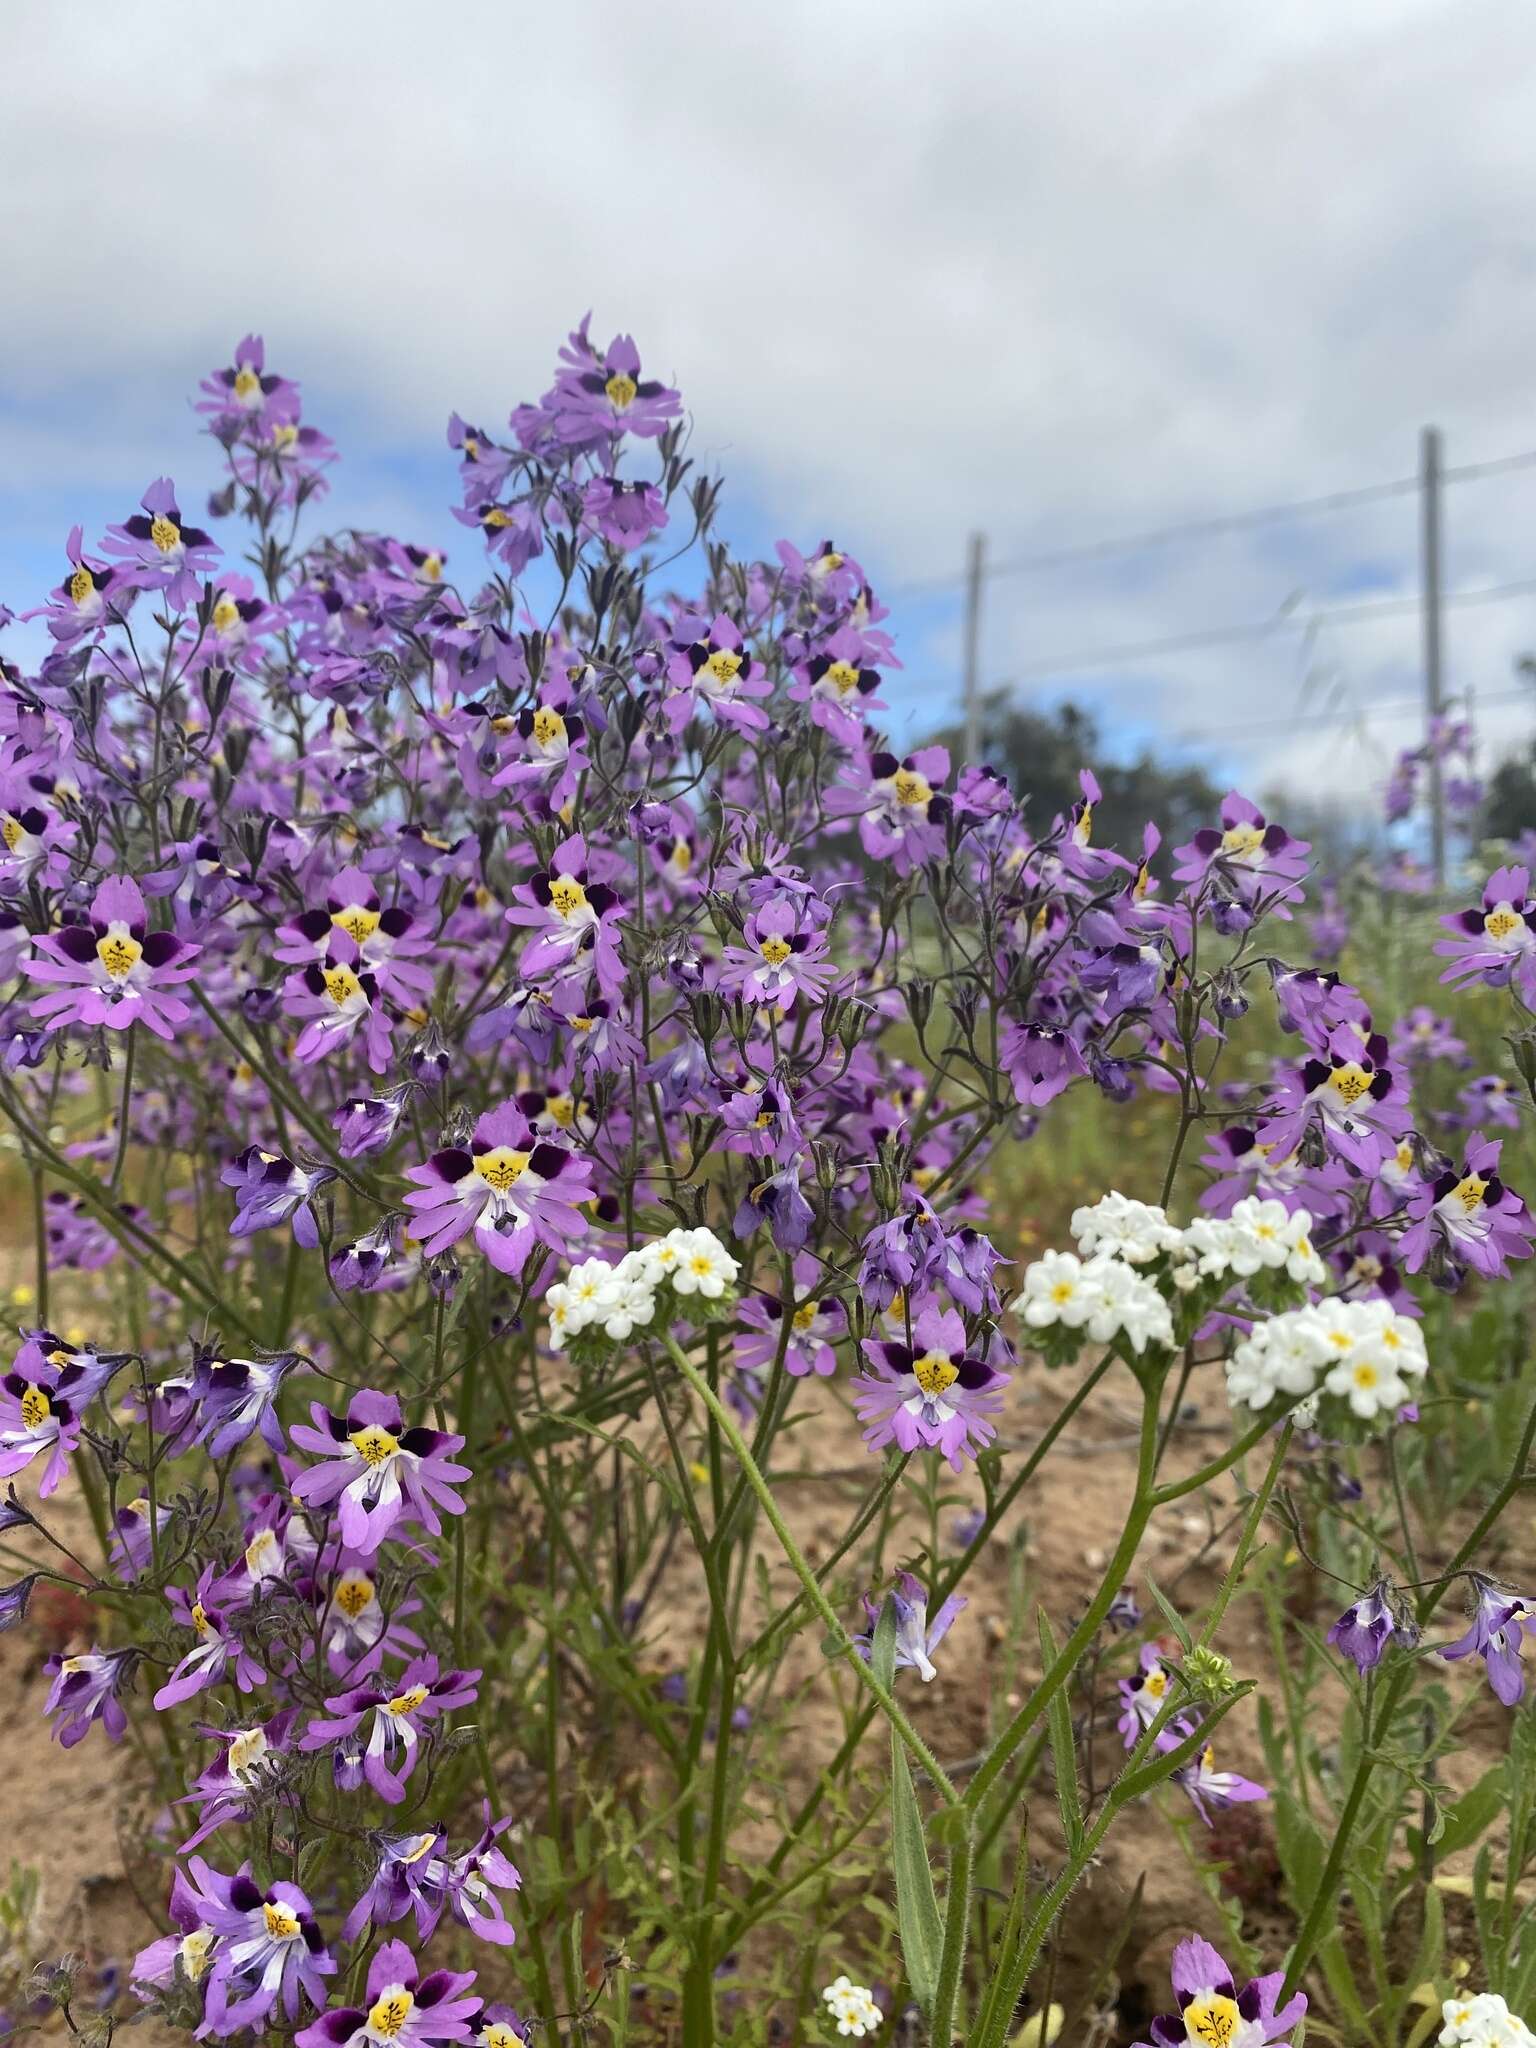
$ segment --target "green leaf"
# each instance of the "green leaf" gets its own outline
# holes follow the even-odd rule
[[[914,1997],[924,2012],[931,2013],[937,1988],[943,1943],[943,1931],[924,1828],[904,1743],[894,1728],[891,1733],[892,1779],[892,1849],[898,1925],[903,1960]],[[888,1689],[893,1682],[896,1650],[896,1611],[893,1599],[887,1595],[876,1624],[871,1647],[871,1667],[876,1678]]]
[[[892,1839],[898,1922],[902,1955],[915,2000],[926,2014],[931,2012],[937,1986],[943,1941],[942,1924],[920,1811],[904,1746],[894,1731],[892,1737]]]
[[[1437,1861],[1472,1844],[1503,1812],[1506,1801],[1506,1761],[1502,1759],[1493,1766],[1453,1805],[1440,1808],[1438,1824],[1431,1828],[1429,1839],[1438,1851]],[[1410,1841],[1416,1848],[1422,1846],[1418,1830],[1409,1830]]]
[[[1063,1684],[1054,1694],[1047,1710],[1058,1805],[1069,1853],[1075,1855],[1083,1840],[1083,1819],[1072,1717],[1067,1687]],[[1047,1614],[1042,1607],[1037,1617],[1044,1670],[1050,1671],[1058,1658],[1058,1646]]]
[[[1192,1651],[1195,1644],[1183,1619],[1154,1581],[1149,1573],[1143,1573],[1144,1581],[1178,1641],[1183,1652],[1187,1657]]]

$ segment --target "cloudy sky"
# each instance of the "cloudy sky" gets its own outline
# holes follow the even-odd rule
[[[893,595],[908,665],[892,707],[911,730],[957,693],[965,535],[980,528],[996,562],[1410,476],[1422,423],[1439,423],[1453,465],[1536,450],[1536,12],[1511,0],[1287,0],[1287,4],[859,0],[706,8],[686,0],[524,7],[478,0],[265,0],[260,9],[4,0],[0,234],[0,594],[20,610],[56,578],[68,525],[99,529],[167,469],[193,503],[213,472],[187,403],[196,381],[253,327],[343,448],[333,512],[465,552],[441,430],[450,407],[491,420],[546,387],[558,339],[589,306],[600,338],[625,328],[686,394],[697,456],[726,470],[725,528],[744,548],[834,534]],[[1121,748],[1150,738],[1254,783],[1365,799],[1413,725],[1420,628],[1410,609],[1199,649],[1101,659],[1102,650],[1414,595],[1417,502],[1407,493],[1345,511],[998,576],[986,588],[983,673],[1037,700],[1092,703]],[[1462,592],[1536,579],[1536,466],[1456,485],[1446,496],[1447,584]],[[1450,683],[1475,691],[1491,748],[1516,745],[1530,721],[1511,662],[1536,642],[1536,595],[1448,614]]]

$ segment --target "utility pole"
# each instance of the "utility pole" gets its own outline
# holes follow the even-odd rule
[[[985,536],[975,531],[969,538],[964,642],[964,664],[965,766],[980,762],[983,740],[979,651],[980,647],[980,614],[984,574]]]
[[[1440,430],[1432,426],[1422,429],[1420,470],[1421,526],[1421,596],[1425,688],[1425,714],[1428,751],[1432,873],[1436,890],[1444,889],[1446,878],[1446,831],[1442,764],[1435,731],[1443,709],[1441,613],[1441,498],[1442,448]]]

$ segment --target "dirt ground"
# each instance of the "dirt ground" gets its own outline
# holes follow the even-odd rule
[[[141,1944],[162,1931],[158,1898],[148,1894],[140,1846],[150,1817],[134,1805],[135,1755],[96,1732],[68,1753],[50,1741],[41,1659],[90,1640],[90,1617],[72,1594],[40,1592],[26,1625],[0,1638],[0,1694],[9,1702],[0,1814],[7,1859],[36,1867],[41,1881],[36,1950],[42,1956],[69,1950],[96,1968],[126,1965]],[[1072,1897],[1054,1965],[1061,1996],[1092,1980],[1112,1946],[1115,2014],[1083,2040],[1124,2041],[1167,1997],[1167,1962],[1173,1943],[1191,1930],[1219,1939],[1221,1917],[1180,1848],[1156,1799],[1132,1811],[1108,1835],[1102,1858]],[[1027,1533],[1025,1600],[1045,1603],[1063,1635],[1092,1592],[1117,1537],[1133,1477],[1135,1418],[1126,1376],[1112,1376],[1094,1395],[1015,1508]],[[932,1686],[903,1683],[913,1718],[943,1763],[962,1771],[985,1744],[990,1700],[1000,1694],[1004,1712],[1024,1697],[1039,1655],[1023,1654],[1012,1670],[1009,1576],[1018,1572],[1005,1531],[984,1552],[965,1587],[970,1604],[947,1639]],[[797,1398],[821,1405],[812,1426],[792,1432],[777,1477],[795,1533],[813,1563],[834,1545],[845,1511],[868,1481],[856,1427],[822,1388],[803,1389]],[[1164,1510],[1156,1519],[1131,1576],[1145,1603],[1148,1570],[1179,1606],[1197,1615],[1218,1582],[1230,1539],[1190,1564],[1241,1501],[1235,1477]],[[1047,1423],[1071,1382],[1035,1369],[1019,1375],[1003,1422],[1003,1439],[1016,1456]],[[1272,1675],[1258,1601],[1238,1596],[1217,1639],[1241,1675],[1263,1681]],[[832,1700],[813,1698],[800,1710],[793,1761],[808,1788],[841,1736]],[[1228,1438],[1224,1404],[1188,1416],[1170,1456],[1170,1470],[1188,1470],[1211,1457]],[[703,1606],[694,1575],[678,1568],[665,1588],[667,1635],[685,1645],[701,1638]],[[1222,1729],[1220,1765],[1263,1779],[1253,1700],[1241,1704]],[[1270,1859],[1263,1807],[1245,1809],[1213,1846],[1262,1873]],[[1288,1914],[1264,1902],[1262,1879],[1248,1908],[1244,1933],[1276,1961],[1293,1931]],[[1061,1847],[1054,1807],[1046,1792],[1031,1812],[1031,1852],[1048,1868]],[[1097,1751],[1106,1778],[1118,1753],[1113,1703],[1100,1709]],[[846,1486],[810,1485],[792,1475],[813,1455],[819,1474],[848,1472]],[[899,1526],[888,1560],[919,1547],[924,1532]],[[762,1550],[777,1589],[793,1584],[775,1547]],[[1473,1743],[1504,1741],[1496,1713]],[[158,2048],[157,2030],[136,2030],[142,2048]],[[1485,1759],[1474,1749],[1463,1761],[1471,1778]],[[813,1628],[801,1648],[814,1663]]]

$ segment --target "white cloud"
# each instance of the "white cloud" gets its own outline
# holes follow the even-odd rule
[[[313,413],[397,444],[434,442],[449,406],[493,416],[547,384],[555,342],[589,304],[600,332],[632,328],[652,364],[680,378],[697,422],[697,445],[791,533],[836,530],[898,583],[958,566],[973,523],[1001,554],[1404,473],[1422,420],[1439,419],[1454,462],[1534,443],[1536,16],[1483,0],[1234,7],[1226,0],[1152,8],[1111,0],[1062,9],[863,0],[705,10],[684,0],[519,9],[472,0],[434,10],[390,0],[277,1],[234,13],[178,0],[110,11],[84,0],[6,0],[0,31],[8,104],[0,178],[24,203],[0,208],[8,335],[0,375],[0,498],[55,475],[136,478],[150,449],[185,446],[184,390],[250,326],[306,381]],[[1044,655],[1270,615],[1292,590],[1335,591],[1378,564],[1373,592],[1412,589],[1413,509],[1409,500],[1340,519],[991,586],[985,648],[992,677]],[[1077,693],[1175,730],[1276,720],[1295,701],[1295,642],[1167,658],[1114,685],[1064,678]],[[1532,479],[1459,490],[1449,505],[1453,579],[1501,581],[1528,575]],[[1242,767],[1316,786],[1360,776],[1348,750],[1272,732],[1211,739]],[[1415,685],[1412,619],[1330,636],[1359,696],[1398,696]],[[1536,638],[1536,606],[1455,615],[1454,673],[1502,689],[1512,652]],[[953,679],[953,635],[920,639],[907,689]]]

